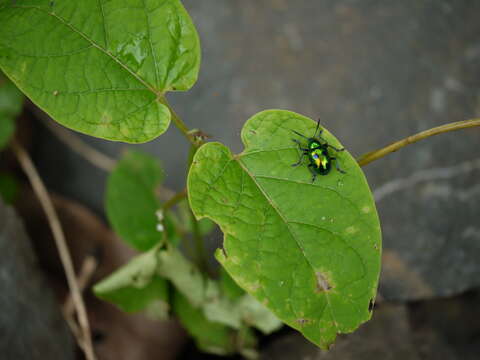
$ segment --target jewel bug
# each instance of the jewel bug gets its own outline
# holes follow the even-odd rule
[[[335,161],[336,170],[343,174],[347,173],[341,169],[338,162],[338,159],[330,155],[329,148],[337,152],[341,152],[345,150],[344,148],[339,149],[331,145],[322,137],[323,129],[320,129],[320,120],[318,120],[316,129],[313,137],[308,137],[294,130],[292,130],[295,134],[307,140],[307,148],[303,147],[301,142],[296,139],[292,139],[299,147],[302,152],[299,161],[291,166],[295,167],[301,165],[304,156],[307,156],[309,161],[308,168],[312,174],[312,184],[318,175],[327,175],[331,170],[333,161]]]

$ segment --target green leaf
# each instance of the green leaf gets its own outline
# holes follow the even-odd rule
[[[234,330],[222,324],[210,321],[205,317],[201,309],[194,307],[184,295],[175,290],[174,294],[173,307],[175,312],[183,325],[195,340],[197,347],[203,351],[219,355],[229,355],[235,352],[235,334]]]
[[[158,265],[157,270],[159,275],[171,281],[177,290],[182,293],[195,308],[202,309],[205,316],[208,320],[218,322],[233,328],[240,329],[241,325],[241,312],[233,310],[234,304],[227,298],[222,296],[217,282],[207,278],[188,260],[175,248],[170,247],[160,250],[157,255],[158,259]]]
[[[228,281],[224,275],[219,283],[206,277],[174,247],[158,250],[158,274],[171,281],[177,290],[185,296],[193,307],[201,310],[206,319],[239,330],[246,324],[257,328],[265,333],[269,333],[279,328],[281,323],[276,316],[249,295],[235,289],[232,280]]]
[[[13,204],[17,197],[19,192],[19,185],[17,180],[12,175],[5,173],[0,173],[0,195],[3,200],[3,202],[9,204]]]
[[[196,82],[200,61],[200,44],[195,28],[188,14],[179,0],[121,0],[99,1],[95,0],[73,1],[30,0],[21,1],[0,0],[0,67],[33,102],[66,127],[94,136],[106,139],[134,143],[149,141],[166,131],[169,126],[171,115],[164,98],[166,91],[187,90]]]
[[[244,294],[239,300],[236,305],[242,319],[243,323],[249,326],[257,328],[265,334],[269,334],[281,328],[283,324],[281,320],[264,305],[249,294]]]
[[[272,312],[250,295],[245,293],[243,289],[238,286],[224,268],[221,268],[220,273],[220,287],[222,294],[231,300],[235,300],[235,305],[234,309],[239,312],[244,323],[256,328],[267,334],[279,329],[283,324]]]
[[[13,135],[15,131],[15,123],[12,117],[0,113],[0,150],[1,150],[6,147],[10,139]]]
[[[13,83],[11,83],[0,71],[0,150],[4,148],[8,143],[15,130],[15,125],[14,118],[20,113],[23,102],[23,96]]]
[[[321,176],[313,183],[306,165],[291,167],[300,158],[299,150],[292,137],[303,143],[307,140],[297,136],[291,130],[296,130],[308,137],[314,135],[316,123],[310,119],[289,111],[271,110],[259,113],[248,120],[242,131],[242,140],[246,148],[240,155],[232,155],[229,149],[218,143],[207,143],[198,150],[193,160],[188,179],[188,190],[191,207],[198,218],[208,217],[218,223],[224,233],[223,249],[216,252],[216,257],[240,286],[269,308],[282,320],[322,348],[327,348],[334,340],[337,333],[350,333],[371,317],[369,305],[376,295],[380,267],[381,241],[380,225],[370,189],[359,166],[347,151],[334,153],[346,174],[342,174],[334,169],[325,176]],[[322,135],[332,146],[341,147],[340,143],[325,129]]]
[[[164,177],[163,172],[155,158],[143,153],[130,151],[125,154],[110,175],[107,182],[106,197],[106,210],[108,218],[115,232],[124,240],[135,248],[141,251],[146,251],[162,241],[164,234],[157,229],[159,222],[157,212],[160,207],[156,194],[157,189]]]
[[[190,207],[188,200],[180,202],[177,207],[178,212],[178,216],[172,217],[177,227],[181,228],[185,232],[193,234],[195,231],[192,219]],[[203,218],[197,222],[200,236],[204,237],[208,235],[215,229],[216,225],[214,222],[207,218]]]
[[[134,258],[127,264],[94,286],[94,291],[97,296],[116,305],[126,312],[134,312],[143,311],[148,315],[154,318],[162,319],[167,317],[169,308],[168,301],[168,286],[166,281],[158,276],[156,272],[157,268],[157,259],[156,254],[157,248]]]
[[[236,300],[245,294],[244,290],[238,286],[232,278],[226,271],[224,268],[220,268],[220,286],[222,293],[230,299],[232,300]]]

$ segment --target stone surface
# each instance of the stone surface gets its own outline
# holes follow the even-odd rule
[[[451,298],[438,299],[413,303],[409,307],[409,316],[412,327],[412,335],[413,341],[422,359],[427,360],[445,359],[452,360],[472,360],[477,359],[480,352],[480,289],[462,295]]]
[[[402,305],[384,305],[375,311],[372,320],[364,325],[354,333],[341,336],[329,351],[322,351],[307,341],[298,334],[290,334],[275,341],[262,353],[262,359],[288,360],[292,359],[292,354],[295,354],[295,359],[302,360],[369,360],[373,359],[398,360],[408,359],[415,360],[420,359],[412,341],[406,308]]]
[[[266,108],[282,108],[296,111],[314,118],[321,117],[322,123],[332,131],[353,154],[359,155],[419,131],[448,122],[463,120],[480,114],[480,2],[467,0],[354,1],[350,0],[300,1],[274,0],[256,1],[184,0],[198,28],[203,46],[203,63],[198,84],[189,92],[169,95],[171,102],[190,127],[204,130],[236,151],[241,150],[239,131],[248,117]],[[381,290],[386,299],[407,300],[454,294],[480,284],[480,228],[478,221],[480,202],[478,141],[480,129],[471,129],[439,136],[406,148],[365,168],[367,176],[376,193],[384,233],[385,261]],[[86,203],[100,213],[103,207],[104,173],[65,149],[45,130],[35,149],[36,158],[50,186],[62,193]],[[158,156],[165,165],[168,185],[178,190],[184,186],[188,145],[174,126],[157,140],[139,147]],[[83,137],[87,142],[114,157],[129,145]]]
[[[59,306],[41,270],[38,265],[22,223],[12,208],[5,206],[0,200],[0,289],[0,355],[2,359],[28,360],[53,359],[74,359],[74,342],[61,315]]]

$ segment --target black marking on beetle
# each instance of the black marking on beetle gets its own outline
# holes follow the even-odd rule
[[[374,299],[372,298],[369,303],[368,310],[369,312],[373,312],[372,311],[374,307]]]

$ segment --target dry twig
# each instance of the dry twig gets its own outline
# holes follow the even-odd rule
[[[76,279],[72,260],[66,243],[65,236],[60,223],[59,219],[52,202],[44,185],[29,155],[19,143],[14,140],[11,144],[12,149],[29,180],[35,193],[36,194],[45,213],[51,229],[64,269],[69,287],[77,313],[81,336],[77,332],[77,339],[86,356],[87,360],[96,360],[90,334],[90,329],[86,310]]]

